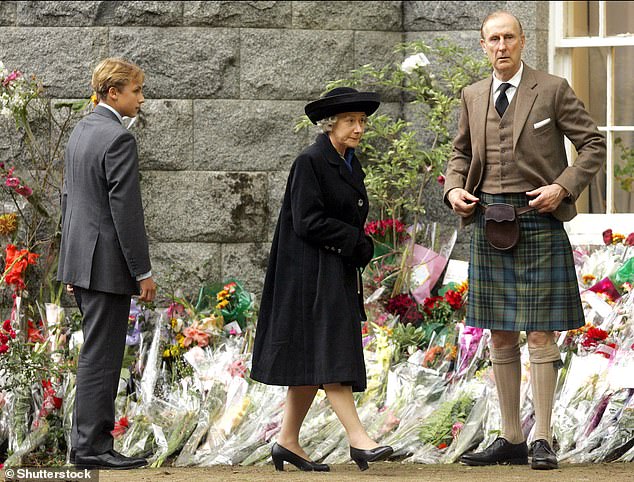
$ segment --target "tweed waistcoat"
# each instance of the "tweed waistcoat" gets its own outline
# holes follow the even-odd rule
[[[486,160],[483,178],[480,190],[492,194],[522,192],[532,190],[533,186],[525,180],[516,166],[513,151],[513,120],[517,95],[513,99],[501,119],[495,108],[493,102],[489,102],[486,124]]]

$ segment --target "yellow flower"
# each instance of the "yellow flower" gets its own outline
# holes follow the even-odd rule
[[[617,244],[622,243],[625,238],[626,238],[623,234],[617,233],[613,233],[612,236],[612,244]]]
[[[228,305],[229,305],[229,301],[225,299],[221,300],[216,306],[217,309],[222,309]]]
[[[184,347],[184,343],[185,337],[181,334],[180,333],[176,336],[176,340],[178,344],[180,347]]]
[[[588,284],[589,284],[595,280],[596,280],[596,276],[595,276],[591,274],[586,274],[582,276],[582,282],[587,285]]]
[[[171,356],[171,351],[168,347],[168,349],[164,350],[163,354],[163,358],[170,358]]]
[[[16,231],[17,227],[17,215],[14,213],[9,213],[7,214],[0,215],[0,235],[8,236],[12,234]]]
[[[90,98],[90,100],[94,106],[98,105],[99,102],[98,101],[97,95],[94,91]]]
[[[229,296],[229,292],[226,290],[222,290],[217,293],[217,300],[219,301],[223,300]]]

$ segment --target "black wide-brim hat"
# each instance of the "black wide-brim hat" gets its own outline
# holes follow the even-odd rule
[[[360,92],[353,88],[347,87],[336,87],[325,94],[320,99],[311,102],[306,105],[304,109],[306,114],[314,125],[318,121],[345,112],[364,112],[368,116],[374,113],[378,108],[380,104],[380,94],[372,92]]]

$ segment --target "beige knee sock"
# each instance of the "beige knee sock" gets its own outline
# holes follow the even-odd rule
[[[554,395],[556,387],[558,375],[558,364],[561,360],[559,349],[556,344],[553,343],[545,346],[529,347],[529,351],[532,398],[535,411],[535,428],[533,440],[543,439],[552,445],[551,419],[554,401]]]
[[[519,343],[511,347],[499,348],[491,347],[491,358],[499,400],[502,420],[502,432],[501,436],[510,442],[515,444],[524,441],[524,436],[521,429],[520,414],[520,400],[521,368]]]

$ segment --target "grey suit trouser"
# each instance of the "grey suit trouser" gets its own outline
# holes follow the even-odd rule
[[[76,379],[76,390],[71,438],[72,447],[81,455],[97,455],[113,449],[113,438],[110,432],[114,429],[115,404],[125,346],[131,295],[114,294],[74,287],[74,295],[83,318],[82,327],[84,339],[79,356]]]

